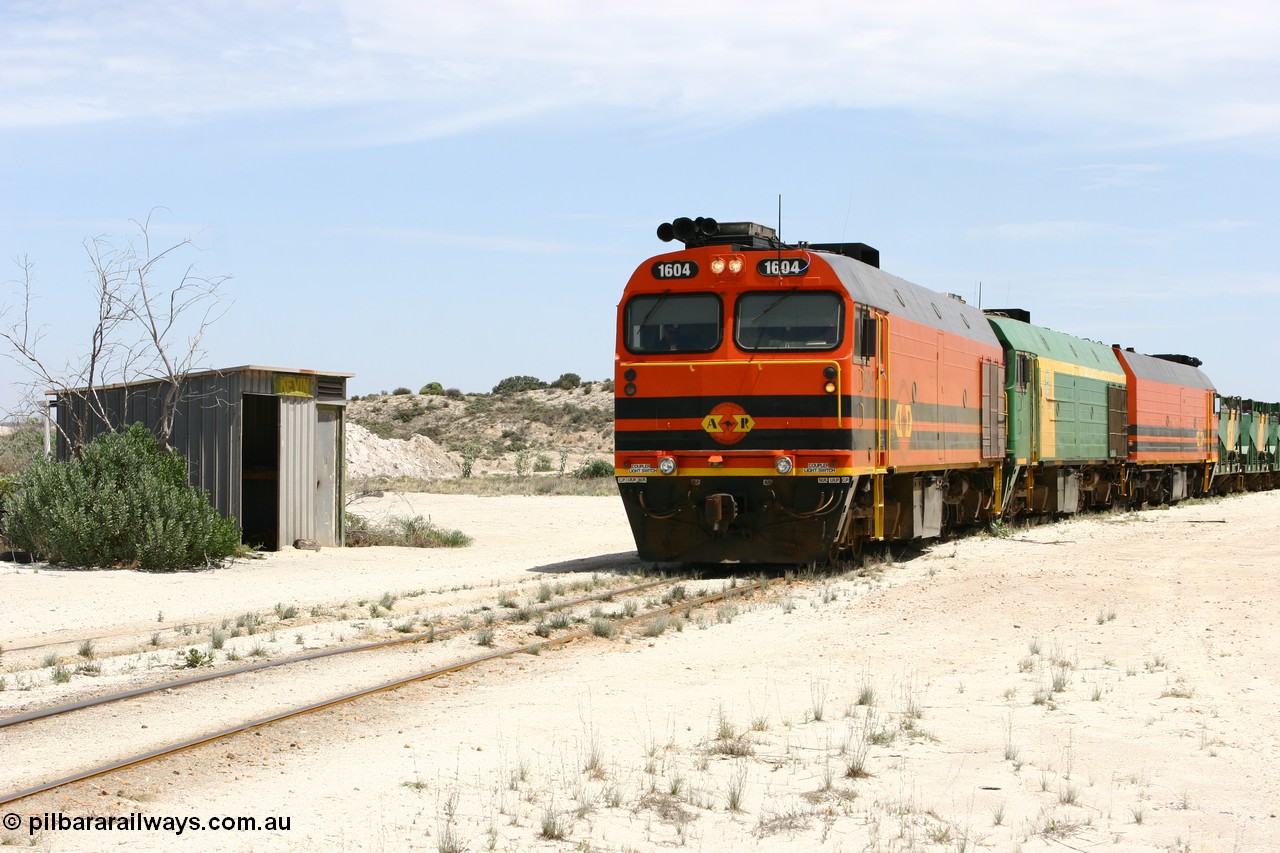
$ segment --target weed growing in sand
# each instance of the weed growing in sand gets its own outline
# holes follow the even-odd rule
[[[51,679],[54,684],[63,684],[68,683],[71,679],[71,671],[65,666],[58,664],[51,669]]]
[[[810,682],[810,688],[811,700],[810,709],[811,719],[816,722],[821,722],[825,714],[825,705],[829,686],[825,683]]]
[[[204,652],[197,648],[191,646],[185,654],[178,652],[178,659],[179,665],[184,668],[199,668],[213,664],[213,655],[209,652]]]
[[[747,767],[743,764],[739,764],[734,774],[728,781],[726,789],[726,809],[731,812],[741,813],[747,773]]]
[[[867,768],[867,759],[878,725],[877,715],[873,711],[869,711],[859,727],[853,720],[848,723],[848,735],[844,750],[846,767],[846,777],[856,779],[865,778],[871,775]]]
[[[298,613],[298,608],[294,605],[285,605],[282,603],[276,603],[274,610],[278,619],[283,621],[292,619],[296,617]]]
[[[594,636],[609,639],[616,637],[618,630],[616,625],[612,620],[602,617],[596,617],[591,622],[591,631]]]
[[[55,652],[49,651],[43,657],[43,665],[46,667],[54,667],[58,662],[58,657]]]
[[[1096,618],[1097,624],[1102,625],[1108,622],[1113,621],[1117,618],[1116,612],[1112,609],[1100,610]]]
[[[474,636],[477,645],[484,647],[492,647],[494,642],[494,629],[491,627],[483,627],[476,632]]]
[[[555,811],[553,806],[549,806],[543,810],[540,823],[540,836],[545,839],[552,840],[565,840],[567,833],[564,817]]]
[[[659,636],[667,630],[671,623],[671,617],[665,613],[645,623],[643,630],[643,634],[648,637],[654,637]]]
[[[1004,753],[1004,760],[1012,762],[1017,762],[1020,755],[1020,748],[1014,744],[1012,734],[1013,729],[1012,714],[1007,719],[1005,740]]]
[[[80,643],[77,653],[79,656],[87,660],[93,660],[96,655],[94,645],[92,639],[86,639]]]
[[[210,633],[210,647],[216,650],[220,650],[224,647],[226,638],[225,633],[220,629],[214,626]]]

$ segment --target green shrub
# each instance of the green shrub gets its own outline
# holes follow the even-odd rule
[[[240,532],[235,520],[223,518],[209,503],[207,493],[188,485],[186,461],[177,453],[160,453],[155,436],[136,423],[125,432],[101,435],[83,449],[82,459],[60,462],[39,458],[23,477],[20,490],[5,500],[5,534],[14,546],[41,560],[78,567],[134,567],[151,571],[171,571],[215,564],[232,555],[240,543]]]
[[[594,479],[608,477],[612,477],[615,472],[613,464],[603,459],[595,459],[584,463],[574,471],[573,476],[578,479]]]
[[[440,382],[429,382],[420,389],[419,394],[422,395],[441,395],[445,393],[445,390]]]
[[[438,527],[420,515],[411,518],[394,517],[381,524],[370,521],[349,511],[345,514],[346,530],[345,545],[353,547],[373,546],[432,547],[464,547],[471,544],[472,538],[462,532]]]
[[[411,395],[413,392],[409,388],[401,386],[393,390],[392,395],[395,396]]]
[[[511,376],[500,381],[493,389],[493,394],[502,394],[533,390],[544,389],[548,387],[546,383],[532,376]]]
[[[581,382],[581,377],[575,373],[566,373],[561,375],[558,379],[551,383],[551,387],[567,390],[571,390],[580,386]]]
[[[453,399],[460,399],[464,397],[463,391],[455,387],[451,387],[444,390],[443,393],[446,397]]]

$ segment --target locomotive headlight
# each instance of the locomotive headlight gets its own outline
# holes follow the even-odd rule
[[[827,381],[824,386],[824,391],[829,394],[834,394],[837,389],[837,387],[835,383],[831,381]]]
[[[673,457],[665,456],[659,460],[658,467],[660,472],[664,475],[672,475],[676,470],[676,462]]]
[[[793,469],[793,462],[791,458],[787,456],[780,456],[775,460],[774,467],[778,474],[783,475],[789,475]]]
[[[718,257],[712,259],[710,266],[711,270],[714,274],[720,274],[724,272],[726,268],[726,264],[725,259]]]
[[[744,262],[742,258],[736,256],[729,259],[728,264],[728,271],[735,274],[742,272]]]

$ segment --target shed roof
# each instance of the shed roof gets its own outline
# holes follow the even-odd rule
[[[186,380],[215,376],[225,376],[239,373],[258,372],[299,375],[329,376],[346,379],[354,377],[356,373],[348,372],[252,365],[242,365],[228,368],[196,370],[184,375]],[[129,388],[134,389],[166,381],[164,377],[148,377],[129,382],[121,382],[96,386],[97,390],[102,391],[120,388]],[[48,390],[46,396],[57,396],[60,392],[56,390]],[[84,389],[68,389],[72,391],[79,391]]]

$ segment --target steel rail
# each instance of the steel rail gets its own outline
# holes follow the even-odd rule
[[[557,646],[593,636],[593,629],[587,629],[560,637],[509,649],[496,651],[374,686],[298,707],[156,749],[149,752],[69,775],[59,779],[0,796],[0,806],[5,805],[78,782],[102,776],[194,748],[238,734],[347,703],[414,683],[433,679],[497,659],[544,648]],[[758,589],[767,590],[769,580],[762,579],[716,593],[682,601],[676,604],[617,621],[619,625],[633,624]]]
[[[437,631],[421,633],[358,645],[319,650],[309,653],[181,678],[121,692],[38,710],[0,719],[0,729],[24,723],[163,691],[262,670],[340,655],[434,640],[470,629],[457,625]],[[639,585],[609,591],[557,604],[539,607],[536,612],[543,614],[625,594],[643,591],[658,586],[690,580],[682,577],[647,582]]]

